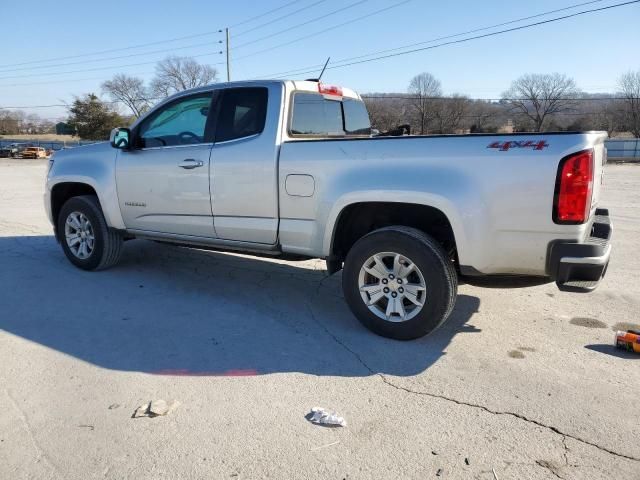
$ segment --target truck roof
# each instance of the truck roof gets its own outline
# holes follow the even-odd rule
[[[247,80],[217,83],[178,92],[159,102],[164,103],[168,100],[182,96],[186,94],[196,93],[202,91],[208,91],[211,87],[220,88],[227,88],[247,86],[262,86],[270,84],[289,84],[294,90],[308,92],[319,93],[318,85],[325,83],[311,80],[289,80],[266,79],[262,80]],[[361,100],[361,96],[353,90],[345,87],[341,87],[343,97],[351,98]]]
[[[268,79],[266,80],[248,80],[216,83],[181,91],[174,94],[160,101],[149,110],[146,114],[141,116],[133,123],[132,127],[134,127],[151,112],[170,102],[183,96],[201,92],[207,92],[212,88],[219,89],[237,87],[280,85],[288,86],[295,91],[314,93],[320,93],[319,89],[319,85],[324,85],[329,88],[334,86],[321,82],[310,80],[284,80]],[[340,97],[358,100],[362,100],[360,96],[353,90],[342,87],[338,87],[341,92]]]
[[[296,80],[288,80],[293,86],[295,90],[312,92],[314,93],[318,93],[318,84],[324,82],[319,82],[311,80],[306,80],[302,81]],[[342,91],[342,97],[352,98],[360,100],[360,96],[354,91],[348,88],[340,87]]]

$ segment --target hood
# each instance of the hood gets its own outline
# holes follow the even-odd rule
[[[67,158],[84,157],[91,155],[98,154],[103,155],[112,152],[115,157],[116,149],[113,148],[108,141],[72,147],[68,147],[54,152],[55,158],[57,160],[62,160]]]

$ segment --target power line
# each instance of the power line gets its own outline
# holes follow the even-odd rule
[[[315,22],[336,14],[344,12],[346,10],[350,9],[367,2],[368,0],[359,0],[348,5],[332,11],[304,22],[266,36],[237,45],[235,49],[241,48],[249,45],[257,43],[282,34],[301,27]]]
[[[382,99],[405,100],[412,100],[420,98],[427,100],[451,100],[462,99],[474,102],[521,101],[525,98],[496,98],[448,97],[418,97],[407,95],[389,95],[361,94],[362,99]],[[575,98],[563,98],[563,100],[574,101],[578,102],[583,101],[603,100],[610,101],[625,101],[630,99],[628,97],[607,97],[587,98],[583,97]],[[0,107],[0,109],[28,109],[43,108],[68,107],[68,104],[63,103],[61,104],[39,105],[17,106],[10,106]],[[151,101],[163,99],[167,97],[143,97],[134,100],[142,100]],[[111,104],[122,103],[121,101],[102,101],[102,103]],[[634,100],[640,100],[640,98],[630,98]]]
[[[40,105],[22,106],[10,106],[0,107],[0,109],[28,109],[49,108],[54,108],[65,107],[65,108],[71,105],[67,103],[63,103],[61,104]],[[123,103],[118,101],[104,101],[100,100],[100,103],[114,105],[112,104]],[[135,99],[138,100],[155,100],[160,98],[150,98],[148,99]],[[163,98],[165,97],[160,97]]]
[[[72,73],[78,73],[96,71],[113,69],[144,65],[155,64],[162,59],[158,59],[148,62],[139,62],[131,64],[104,67],[100,67],[88,69],[75,70],[62,72],[47,72],[46,75],[60,75]],[[13,76],[0,77],[0,80],[35,77],[43,75],[36,72],[36,74],[29,74]],[[223,52],[218,51],[190,56],[193,58],[197,58],[215,55],[219,55]],[[223,65],[225,62],[217,62],[212,65]]]
[[[97,67],[93,68],[60,72],[47,72],[47,75],[60,75],[114,69],[140,65],[147,65],[157,63],[158,59],[154,61],[105,67]],[[304,37],[305,38],[319,34],[368,17],[396,7],[402,4],[407,3],[412,0],[404,0],[396,4],[357,18]],[[368,0],[360,0],[340,9],[287,29],[272,35],[277,35],[328,16],[345,10],[354,7],[367,1]],[[41,75],[37,73],[29,74],[13,75],[0,77],[0,80],[27,78]],[[120,57],[115,57],[102,60],[110,60],[164,52],[161,50],[147,53],[127,55]],[[208,52],[208,53],[192,56],[196,58],[224,53],[222,52]],[[54,65],[17,69],[18,70],[27,70],[54,67]],[[101,60],[89,60],[91,61],[71,62],[68,64],[76,64],[96,62]],[[269,37],[264,38],[239,45],[237,48],[262,40]],[[235,59],[238,60],[254,55],[256,53]],[[218,62],[213,65],[224,65],[224,62]],[[11,70],[0,71],[0,75],[10,71]],[[199,44],[196,46],[202,46],[207,44]],[[188,47],[179,47],[183,49]],[[66,65],[64,64],[58,66]]]
[[[594,0],[585,2],[558,9],[552,10],[529,16],[520,18],[489,26],[475,29],[459,33],[436,38],[426,41],[405,45],[403,46],[376,52],[376,54],[389,52],[426,44],[470,34],[488,30],[532,19],[557,13],[596,3],[600,3],[605,0]],[[351,58],[353,59],[362,58],[372,54]]]
[[[104,81],[106,77],[102,76],[99,76],[101,77],[79,78],[63,79],[59,80],[38,82],[24,83],[4,84],[0,85],[2,88],[9,87],[22,87],[27,86],[46,85],[62,83],[77,82],[97,80]],[[156,72],[143,72],[131,73],[129,74],[142,75],[150,75]]]
[[[450,41],[427,47],[423,47],[397,53],[379,56],[374,58],[356,61],[327,67],[327,69],[336,69],[390,58],[433,49],[445,46],[462,43],[521,30],[550,23],[556,22],[583,15],[602,11],[633,4],[639,3],[640,0],[634,0],[603,7],[583,11],[542,21],[511,28],[485,34],[479,35],[457,40]],[[310,70],[303,72],[299,72],[299,74],[312,73],[316,70]]]
[[[221,33],[220,29],[217,30],[191,35],[153,42],[142,44],[105,50],[82,54],[45,59],[11,64],[0,65],[0,68],[27,65],[37,63],[46,63],[52,61],[63,60],[86,57],[108,53],[152,46],[177,41],[201,37]]]
[[[327,28],[295,39],[285,43],[280,44],[261,50],[252,53],[238,58],[235,60],[240,60],[286,46],[290,45],[291,43],[300,41],[341,27],[370,17],[397,7],[398,7],[413,0],[404,0],[389,6],[350,20]]]
[[[604,0],[596,0],[574,5],[560,9],[553,10],[539,14],[502,23],[469,31],[403,46],[349,58],[337,61],[339,63],[366,57],[377,54],[395,51],[414,46],[429,43],[440,40],[460,36],[466,34],[489,29],[504,25],[510,24],[529,19],[546,15],[553,13],[570,9],[589,4],[598,3]],[[164,50],[156,50],[156,51],[92,60],[54,65],[49,65],[0,71],[0,74],[14,70],[26,70],[46,68],[52,68],[56,66],[63,66],[68,65],[112,60],[122,58],[127,58],[165,52]],[[313,68],[318,68],[322,65],[313,65],[315,66],[304,67],[294,70],[267,75],[272,76],[284,74],[307,73],[300,71]],[[199,47],[209,45],[209,43],[202,43],[175,48],[174,50]],[[15,78],[25,78],[26,76],[1,77],[0,79]],[[60,72],[54,74],[56,75],[66,73],[78,73],[81,71],[73,71],[71,72]],[[127,67],[131,65],[108,67],[113,68]],[[297,2],[292,2],[280,8],[282,8]],[[136,48],[142,45],[127,47],[128,48]],[[95,71],[100,69],[89,69],[88,71]],[[289,14],[278,18],[283,18],[292,14]],[[156,62],[146,62],[145,64],[150,64]],[[297,10],[291,13],[295,13],[301,10]],[[313,6],[321,2],[316,2]],[[223,64],[221,62],[216,64]],[[77,81],[73,79],[70,81]],[[35,85],[39,83],[32,83]],[[177,39],[167,40],[170,41]]]
[[[401,50],[412,47],[431,43],[443,40],[488,30],[511,24],[560,12],[595,3],[599,3],[605,0],[594,0],[585,2],[558,9],[548,11],[537,14],[508,21],[467,31],[435,38],[394,48],[377,51],[361,55],[338,60],[333,63],[340,63],[344,62],[395,51]],[[318,64],[304,67],[291,70],[269,74],[262,77],[271,78],[275,75],[281,75],[294,74],[298,72],[307,73],[306,71],[310,69],[315,69],[323,66],[323,64]]]
[[[366,60],[339,65],[329,66],[328,69],[341,68],[357,64],[364,63],[407,54],[430,49],[436,48],[447,45],[466,42],[477,39],[501,34],[544,24],[558,21],[582,15],[601,11],[622,6],[638,3],[640,0],[635,0],[621,3],[600,8],[588,10],[556,18],[508,29],[449,42],[442,43],[434,46],[416,49],[391,55],[386,55]],[[102,70],[112,68],[121,68],[131,66],[143,65],[146,63],[136,63],[127,65],[81,70],[66,72],[51,73],[50,75],[57,75],[69,73],[76,73],[86,71],[91,71]],[[25,76],[4,77],[0,77],[0,79],[13,78],[20,78],[29,77],[35,75],[23,75]],[[217,54],[215,53],[210,53],[197,56],[198,57]],[[344,23],[350,23],[365,17],[361,17]],[[365,16],[366,17],[381,12],[377,11]],[[340,24],[329,28],[329,30],[345,24]],[[388,9],[400,5],[397,4],[382,10]],[[370,56],[376,53],[372,53],[363,56]],[[310,35],[315,35],[322,32],[317,32]],[[146,62],[147,65],[156,62]],[[311,73],[316,70],[301,73]],[[517,21],[515,20],[507,23],[511,23]],[[30,107],[19,107],[22,108],[32,108]],[[484,27],[485,29],[492,27]],[[593,2],[585,2],[588,3],[595,3]],[[457,36],[462,34],[455,34]]]
[[[180,50],[205,46],[211,47],[211,42],[207,42],[205,43],[194,44],[168,49],[170,50],[164,49],[145,52],[112,57],[103,58],[90,60],[86,60],[56,64],[31,67],[25,67],[7,70],[0,70],[0,74],[16,71],[43,69],[65,66],[83,64],[115,60],[117,59],[128,58],[139,56],[144,56],[159,53],[166,53],[171,51]],[[222,41],[218,42],[222,44]]]
[[[16,109],[39,108],[69,107],[69,103],[62,103],[60,104],[41,105],[23,106],[10,106],[0,107],[0,109]],[[162,100],[169,97],[159,96],[157,97],[142,97],[133,99],[133,101],[149,101]],[[103,104],[112,104],[125,103],[120,100],[107,101],[99,100]]]
[[[505,101],[517,101],[528,100],[524,97],[516,98],[479,98],[467,97],[463,95],[456,97],[437,96],[427,97],[413,96],[409,94],[407,95],[389,95],[363,94],[360,96],[364,99],[383,99],[406,100],[414,100],[418,99],[429,100],[456,100],[463,99],[471,101],[496,102]],[[579,102],[582,101],[606,101],[627,100],[629,97],[616,96],[614,97],[567,97],[563,97],[562,100]]]
[[[299,2],[301,0],[294,0],[274,9],[268,11],[250,18],[241,22],[232,25],[228,28],[234,28],[246,24],[275,12],[286,8],[289,6]]]
[[[640,0],[634,0],[598,8],[583,11],[537,22],[525,25],[489,33],[443,43],[436,46],[419,48],[404,52],[377,57],[373,59],[353,62],[343,65],[341,67],[353,65],[398,56],[404,55],[420,51],[428,50],[434,48],[453,44],[464,43],[469,41],[521,30],[572,18],[588,14],[607,10],[640,2]]]
[[[277,22],[283,19],[287,18],[307,9],[312,8],[322,3],[324,3],[328,0],[319,0],[312,4],[301,8],[289,13],[259,25],[246,30],[239,33],[234,33],[234,36],[237,37],[241,36],[259,29]]]
[[[53,61],[64,60],[87,57],[120,51],[128,50],[169,43],[177,41],[203,37],[222,33],[222,27],[213,30],[185,36],[176,37],[168,39],[146,43],[91,52],[81,54],[50,58],[17,63],[0,65],[0,68],[28,65],[40,63],[48,63]],[[245,24],[296,3],[301,0],[294,0],[282,6],[236,24],[233,27],[239,26]]]
[[[578,116],[597,115],[601,115],[606,112],[557,112],[553,115],[562,116]],[[462,115],[461,118],[489,118],[498,114],[503,114],[515,113],[512,111],[500,111],[502,112],[497,112],[481,115],[483,114],[466,115]],[[539,133],[544,133],[543,131]],[[515,112],[516,114],[519,112]]]

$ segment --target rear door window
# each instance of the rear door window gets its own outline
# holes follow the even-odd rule
[[[216,129],[216,142],[228,141],[259,134],[263,131],[265,125],[268,97],[268,89],[263,87],[249,87],[245,88],[224,89],[221,106]]]
[[[293,108],[290,131],[291,135],[310,136],[334,136],[357,135],[369,135],[371,131],[370,123],[366,107],[362,101],[354,99],[332,100],[326,99],[322,94],[306,93],[295,93],[293,101]]]
[[[292,135],[318,135],[323,136],[340,135],[344,135],[344,130],[341,101],[326,100],[322,95],[316,94],[298,93],[294,95],[293,112],[291,131]]]
[[[351,135],[371,135],[371,124],[367,109],[363,101],[351,99],[344,99],[342,103],[343,107],[346,134]]]

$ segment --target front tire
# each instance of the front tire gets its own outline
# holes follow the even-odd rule
[[[454,307],[457,293],[457,275],[453,264],[440,244],[420,230],[402,226],[394,226],[380,229],[368,234],[356,242],[347,255],[343,272],[343,289],[345,298],[351,310],[362,324],[378,335],[399,340],[409,340],[419,338],[434,331],[447,319]]]
[[[69,261],[79,268],[86,270],[100,270],[108,268],[116,264],[121,257],[123,242],[122,236],[116,231],[108,227],[97,197],[92,195],[72,197],[63,206],[58,217],[57,230],[60,242],[64,252]]]

